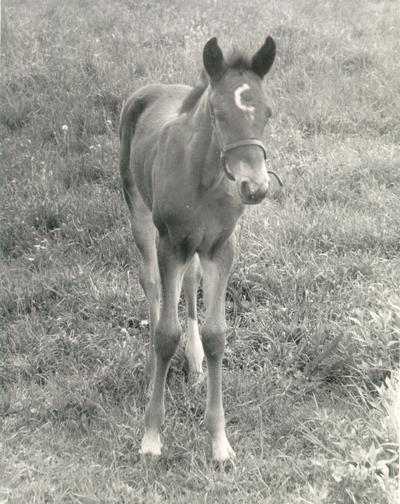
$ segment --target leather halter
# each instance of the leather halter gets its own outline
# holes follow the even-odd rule
[[[216,134],[219,146],[220,152],[220,158],[223,169],[226,175],[231,181],[235,181],[235,178],[229,169],[226,160],[226,153],[239,147],[253,145],[255,145],[261,148],[263,152],[264,160],[267,161],[267,155],[266,148],[264,144],[261,140],[250,138],[236,141],[224,145],[223,139],[217,125],[215,115],[213,111],[212,106],[208,100],[208,106],[212,124],[214,130]],[[270,170],[267,170],[268,173],[275,176],[278,182],[282,188],[283,184],[279,176],[274,172]]]

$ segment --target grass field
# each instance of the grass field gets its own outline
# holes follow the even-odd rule
[[[3,1],[1,54],[0,139],[0,503],[155,503],[384,504],[397,502],[400,393],[398,366],[400,323],[400,44],[400,11],[397,1],[369,0],[194,1],[18,0]],[[144,367],[148,347],[147,308],[137,277],[138,256],[132,242],[118,174],[118,118],[122,101],[138,87],[153,81],[195,83],[200,70],[202,47],[215,34],[224,48],[234,43],[254,52],[269,33],[275,38],[279,55],[265,83],[274,111],[266,136],[271,167],[284,179],[283,191],[276,188],[268,201],[248,211],[240,224],[238,258],[228,292],[229,333],[224,368],[224,388],[228,435],[237,455],[236,466],[213,467],[209,440],[202,422],[205,404],[205,387],[191,389],[182,351],[175,358],[169,374],[162,457],[158,460],[142,459],[137,452],[143,431],[142,417],[147,400]]]

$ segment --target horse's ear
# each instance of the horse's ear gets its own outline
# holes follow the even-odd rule
[[[267,74],[271,67],[274,61],[276,52],[276,45],[273,39],[269,35],[265,41],[263,45],[255,54],[252,59],[251,66],[252,70],[258,75],[259,75],[261,79]]]
[[[206,44],[203,51],[203,61],[204,67],[212,82],[219,79],[222,75],[224,68],[224,57],[222,52],[218,44],[216,37],[212,37]]]

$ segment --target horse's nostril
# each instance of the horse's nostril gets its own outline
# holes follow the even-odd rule
[[[243,195],[249,198],[250,196],[251,198],[251,193],[248,181],[243,181],[241,184],[241,191]]]

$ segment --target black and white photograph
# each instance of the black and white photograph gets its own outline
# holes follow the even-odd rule
[[[0,0],[0,504],[399,504],[400,373],[400,3],[395,0]]]

